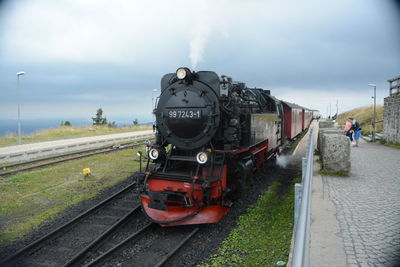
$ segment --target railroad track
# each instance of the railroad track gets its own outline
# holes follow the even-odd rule
[[[138,223],[130,226],[132,229],[140,227],[147,222],[144,216],[140,210],[140,206],[133,203],[139,203],[133,194],[135,183],[133,183],[101,202],[87,211],[79,215],[73,219],[10,256],[0,262],[0,266],[58,266],[69,265],[73,263],[78,259],[77,255],[81,255],[107,236],[113,231],[125,223],[133,217],[137,217]]]
[[[185,226],[164,228],[156,224],[149,222],[142,212],[139,204],[134,205],[136,201],[133,192],[135,184],[133,183],[70,221],[10,256],[0,263],[1,266],[95,266],[104,264],[113,266],[124,262],[128,265],[143,266],[162,266],[198,231],[199,227]]]
[[[87,150],[65,154],[49,157],[34,160],[12,164],[6,165],[0,168],[4,171],[0,172],[0,176],[12,175],[20,172],[33,170],[34,169],[45,167],[56,164],[68,161],[80,159],[92,156],[94,155],[108,153],[126,149],[138,147],[143,144],[140,142],[129,142],[117,146],[115,145],[99,148]]]
[[[182,248],[184,244],[198,232],[200,228],[191,226],[182,226],[169,228],[165,228],[153,223],[149,223],[138,230],[134,232],[127,237],[121,240],[116,244],[112,245],[109,249],[104,252],[97,252],[98,256],[88,261],[84,262],[84,267],[95,266],[100,266],[104,265],[109,266],[154,266],[159,267],[164,265],[176,253]]]

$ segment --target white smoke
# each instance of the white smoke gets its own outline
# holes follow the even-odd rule
[[[190,45],[190,53],[189,57],[191,62],[191,66],[194,70],[196,68],[198,63],[203,59],[203,55],[207,42],[208,42],[211,30],[209,25],[205,23],[198,23],[194,28],[193,37],[191,38]]]
[[[276,164],[283,168],[286,168],[290,160],[288,157],[289,156],[284,156],[280,155],[276,157]]]
[[[210,40],[221,38],[226,39],[229,37],[229,24],[232,19],[230,12],[220,12],[231,4],[227,0],[215,1],[209,0],[196,0],[196,7],[191,15],[191,19],[192,23],[191,27],[190,44],[190,52],[189,57],[192,68],[196,68],[199,62],[203,60],[206,51],[206,47]]]

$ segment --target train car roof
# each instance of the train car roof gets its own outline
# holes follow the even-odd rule
[[[277,98],[269,94],[270,97],[277,102],[279,102],[282,101]],[[268,89],[268,91],[269,91],[269,90]]]
[[[301,106],[294,103],[292,103],[281,100],[281,102],[288,106],[289,107],[293,109],[304,109],[309,110],[306,108]]]

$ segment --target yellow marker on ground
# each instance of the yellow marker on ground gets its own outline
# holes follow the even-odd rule
[[[82,171],[83,174],[87,176],[91,175],[91,171],[90,168],[84,168]]]

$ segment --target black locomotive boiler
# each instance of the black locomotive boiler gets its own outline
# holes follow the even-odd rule
[[[248,88],[244,83],[232,81],[231,77],[219,76],[214,72],[208,71],[191,72],[188,68],[179,68],[176,72],[164,75],[161,81],[161,93],[155,110],[156,122],[156,142],[148,145],[148,156],[154,164],[148,164],[143,176],[139,179],[140,199],[143,210],[152,221],[164,225],[175,225],[209,223],[216,223],[229,211],[232,201],[243,196],[250,185],[253,173],[262,166],[266,160],[276,155],[285,138],[284,123],[284,106],[282,102],[270,95],[270,91],[257,88]]]

